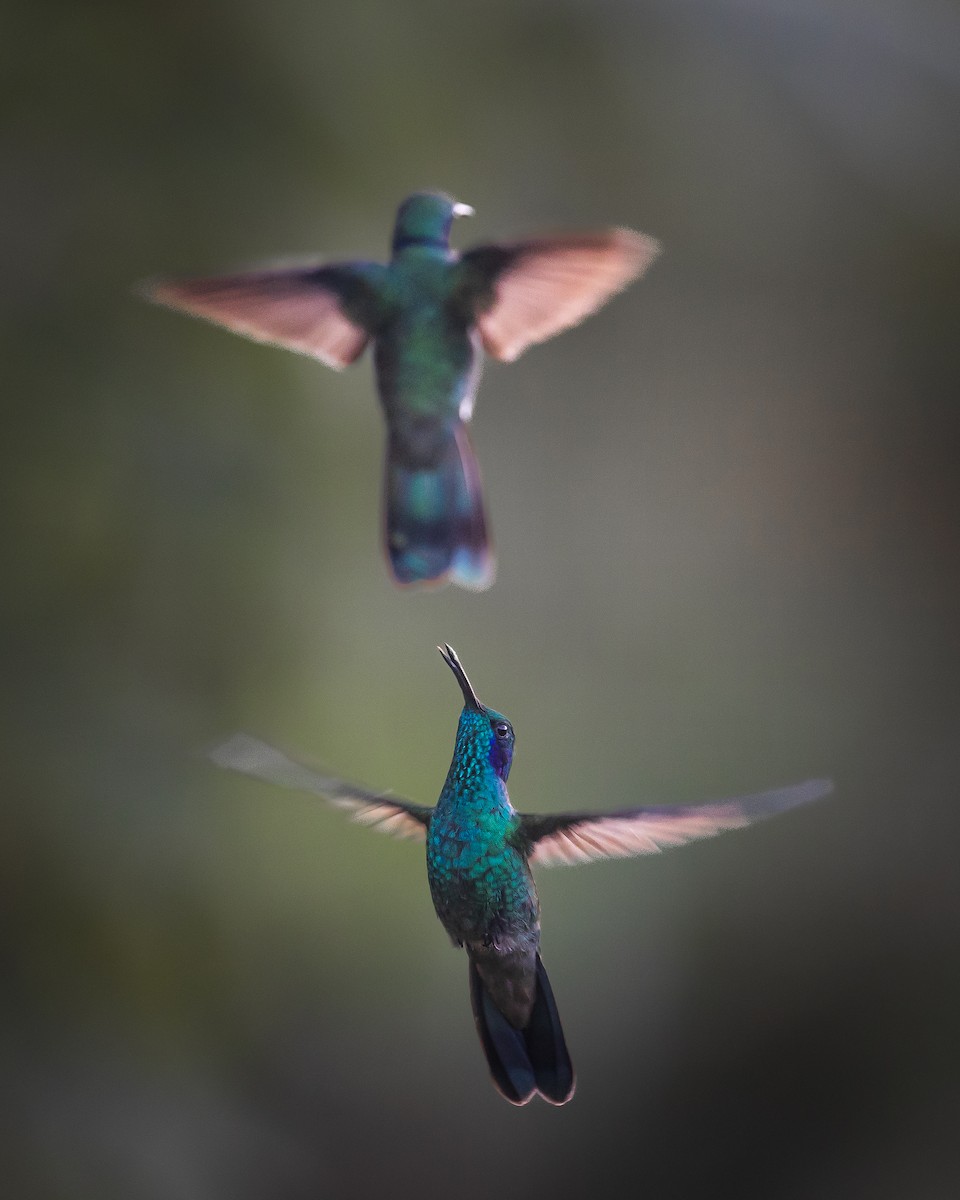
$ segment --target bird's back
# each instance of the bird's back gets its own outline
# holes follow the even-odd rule
[[[396,257],[389,267],[389,318],[376,342],[375,361],[379,393],[388,421],[401,427],[406,420],[455,418],[468,419],[478,378],[480,355],[477,339],[451,299],[452,266],[443,256],[407,252]]]

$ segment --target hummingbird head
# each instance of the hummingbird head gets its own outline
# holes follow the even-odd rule
[[[392,248],[394,252],[415,245],[447,249],[452,221],[456,217],[472,215],[474,210],[468,205],[457,202],[447,195],[439,192],[422,192],[412,194],[401,203],[396,216]]]
[[[464,709],[461,715],[458,733],[458,745],[463,736],[474,742],[479,742],[496,774],[506,783],[512,762],[515,736],[512,724],[501,714],[481,703],[454,649],[447,644],[438,647],[439,652],[456,677],[464,697]]]

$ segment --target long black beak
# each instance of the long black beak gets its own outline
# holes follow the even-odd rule
[[[479,700],[454,649],[447,644],[436,647],[456,677],[463,694],[465,706],[478,711],[485,711],[483,706]]]

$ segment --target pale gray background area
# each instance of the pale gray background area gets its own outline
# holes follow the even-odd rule
[[[935,0],[496,0],[482,4],[355,2],[14,3],[0,36],[3,404],[2,753],[0,1042],[7,1113],[0,1129],[6,1194],[21,1200],[169,1200],[626,1195],[747,1200],[941,1200],[960,1190],[958,782],[960,771],[958,303],[960,299],[960,11]],[[647,277],[585,326],[484,375],[474,425],[501,571],[491,592],[400,593],[390,585],[378,544],[382,430],[368,361],[342,374],[139,302],[130,287],[153,273],[207,273],[289,254],[384,257],[396,202],[420,187],[443,187],[478,210],[454,230],[458,245],[550,229],[625,223],[661,238],[666,251]],[[513,719],[518,738],[511,794],[527,810],[690,802],[831,774],[835,796],[763,826],[652,859],[541,873],[544,950],[580,1081],[569,1107],[511,1109],[490,1088],[470,1017],[465,969],[432,914],[420,849],[355,828],[318,802],[215,772],[199,754],[215,738],[241,727],[367,784],[432,803],[448,765],[460,697],[434,646],[455,645],[483,699]]]

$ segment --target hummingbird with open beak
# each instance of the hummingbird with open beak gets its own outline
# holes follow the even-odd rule
[[[553,993],[540,956],[540,906],[531,867],[640,855],[751,824],[820,798],[833,789],[830,780],[817,779],[771,791],[709,804],[629,808],[609,813],[579,812],[549,815],[518,813],[506,791],[515,745],[514,727],[505,716],[481,703],[455,651],[446,644],[438,649],[459,684],[463,699],[452,762],[436,806],[422,806],[317,773],[257,739],[238,733],[209,753],[215,764],[276,784],[312,792],[354,812],[354,819],[399,837],[425,841],[429,887],[436,913],[454,944],[467,952],[473,1015],[493,1083],[506,1100],[521,1106],[538,1094],[553,1105],[564,1105],[574,1095],[575,1077]]]
[[[338,370],[352,364],[372,342],[377,388],[387,428],[384,494],[384,539],[389,566],[397,584],[455,583],[477,591],[491,586],[495,571],[478,466],[468,434],[484,350],[501,361],[512,361],[528,347],[577,324],[643,272],[659,252],[655,240],[624,228],[558,234],[509,243],[480,245],[459,253],[449,246],[453,218],[472,215],[473,209],[440,192],[419,192],[404,199],[397,212],[389,264],[360,261],[268,269],[215,277],[159,280],[142,285],[144,294],[154,301],[205,318],[251,338],[310,355]]]

